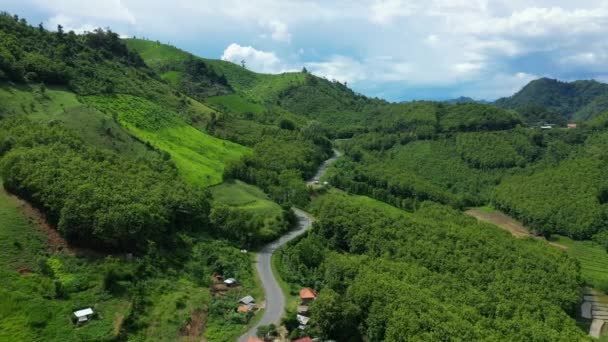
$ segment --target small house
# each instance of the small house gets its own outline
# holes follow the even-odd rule
[[[239,302],[240,303],[244,305],[256,304],[255,303],[255,301],[253,297],[249,295],[240,299]]]
[[[264,342],[264,340],[259,338],[250,336],[249,338],[248,336],[247,342]]]
[[[310,288],[302,288],[299,293],[299,296],[302,304],[307,305],[305,304],[309,304],[316,299],[316,294],[314,290]]]
[[[90,308],[84,308],[86,309],[78,310],[73,313],[77,320],[77,323],[80,324],[89,321],[94,313],[92,309]]]
[[[573,129],[571,128],[577,128],[577,124],[575,123],[569,123],[567,124],[567,128]]]
[[[303,327],[306,327],[310,319],[311,318],[301,315],[298,314],[296,317],[296,318],[300,325],[300,328],[303,329]]]
[[[541,125],[540,128],[543,129],[551,129],[554,127],[551,125]]]
[[[223,282],[226,286],[231,287],[235,286],[237,283],[236,279],[232,278],[227,278],[229,279],[225,279]]]

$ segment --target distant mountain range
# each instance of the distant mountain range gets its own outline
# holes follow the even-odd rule
[[[460,96],[460,97],[443,101],[443,102],[451,104],[466,103],[481,103],[486,104],[491,103],[491,102],[484,100],[476,100],[470,97],[462,96]]]

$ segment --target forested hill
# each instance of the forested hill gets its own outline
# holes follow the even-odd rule
[[[608,110],[608,84],[601,83],[593,80],[583,80],[571,82],[564,82],[554,79],[543,78],[532,81],[513,96],[499,99],[494,103],[499,107],[519,110],[526,119],[532,121],[562,123],[566,121],[586,121]]]
[[[139,53],[147,65],[159,73],[161,77],[182,91],[221,110],[230,112],[240,117],[262,122],[284,119],[292,121],[297,125],[312,120],[319,121],[330,134],[336,136],[348,136],[364,129],[364,120],[373,109],[387,103],[378,99],[372,99],[356,93],[340,82],[327,80],[310,74],[304,67],[301,72],[289,72],[278,74],[264,74],[253,72],[240,65],[225,61],[202,58],[168,45],[141,39],[127,39],[126,43],[130,50]],[[206,79],[212,82],[198,82],[187,65],[195,65],[207,75]],[[213,83],[212,89],[222,89],[225,93],[202,91],[198,87]]]

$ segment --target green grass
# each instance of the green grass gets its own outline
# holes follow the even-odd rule
[[[188,54],[180,49],[168,45],[146,40],[138,39],[127,39],[124,40],[130,50],[131,49],[137,51],[149,67],[155,68],[168,62],[178,62],[188,60]]]
[[[178,71],[170,71],[161,75],[161,78],[169,82],[171,85],[176,86],[179,82],[182,76],[182,73]]]
[[[218,107],[223,107],[230,111],[240,114],[243,114],[249,112],[257,114],[263,112],[265,108],[262,105],[248,101],[239,95],[237,94],[232,94],[228,95],[218,96],[211,97],[206,99],[206,102]]]
[[[3,105],[0,109],[0,113],[8,117],[25,116],[35,121],[44,123],[53,122],[58,122],[71,129],[94,147],[109,149],[117,152],[139,157],[151,156],[156,154],[136,139],[123,127],[110,116],[80,102],[75,94],[62,88],[47,88],[43,93],[38,86],[16,86],[1,85],[0,90],[0,101]]]
[[[210,186],[221,182],[224,168],[226,162],[237,159],[250,149],[243,146],[207,135],[182,121],[176,113],[142,98],[125,95],[118,95],[114,97],[89,96],[85,98],[87,102],[107,112],[116,114],[118,121],[139,139],[162,151],[167,152],[176,165],[183,179],[192,184],[202,186]]]
[[[272,271],[280,286],[282,291],[286,296],[286,312],[296,312],[297,309],[299,296],[298,295],[299,287],[295,284],[291,284],[284,280],[281,275],[280,268],[280,259],[277,253],[274,253],[271,259],[271,267]]]
[[[150,304],[138,322],[146,327],[141,330],[135,335],[145,340],[166,341],[176,341],[180,335],[180,331],[188,321],[195,310],[200,310],[206,317],[208,309],[208,304],[211,300],[211,295],[209,289],[200,287],[187,280],[181,279],[175,281],[161,279],[148,283],[147,300]]]
[[[591,241],[576,241],[563,236],[555,235],[552,240],[568,247],[566,251],[567,253],[579,261],[581,266],[581,277],[585,283],[593,287],[603,290],[604,292],[608,292],[608,254],[605,249],[596,243]]]
[[[101,286],[104,260],[88,260],[61,252],[54,252],[47,247],[47,236],[33,221],[30,217],[22,212],[20,203],[0,189],[0,280],[0,341],[45,341],[60,340],[65,341],[108,340],[116,338],[122,319],[130,311],[130,302],[125,298],[115,298],[107,295]],[[73,310],[91,306],[98,315],[95,319],[79,328],[70,322]],[[58,283],[66,294],[62,299],[56,298]],[[40,265],[47,264],[51,272],[42,273]]]
[[[257,224],[260,230],[258,234],[263,242],[276,237],[287,228],[287,224],[283,218],[283,209],[278,204],[274,202],[259,188],[237,180],[226,182],[210,188],[215,203],[223,204],[231,207],[245,210],[253,215],[253,219]]]
[[[476,209],[486,213],[493,213],[497,210],[491,205],[485,205],[487,206],[483,206],[475,208]]]

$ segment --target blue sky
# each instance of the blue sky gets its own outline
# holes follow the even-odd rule
[[[149,0],[0,0],[0,8],[23,17],[33,24],[41,22],[51,30],[59,24],[79,32],[99,27],[109,27],[124,36],[137,36],[168,43],[201,56],[236,61],[246,60],[248,68],[255,71],[273,73],[300,69],[304,66],[317,75],[348,82],[350,87],[364,94],[394,101],[418,99],[444,99],[463,96],[489,100],[510,95],[531,80],[543,76],[565,80],[586,79],[608,80],[608,39],[608,0],[549,1],[505,0],[424,0],[314,1],[227,0],[219,1],[194,0],[155,1]]]

